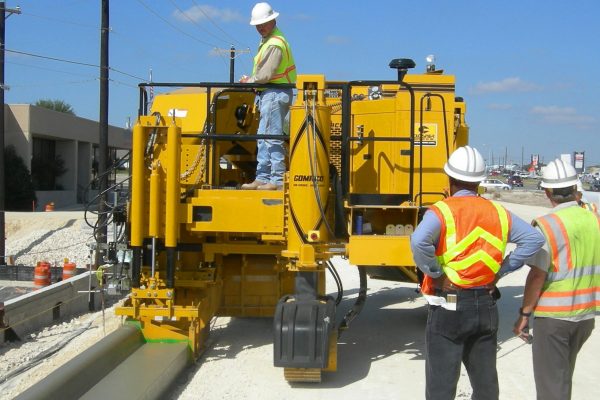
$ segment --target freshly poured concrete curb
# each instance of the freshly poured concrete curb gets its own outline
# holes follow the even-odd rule
[[[132,399],[161,399],[164,392],[191,361],[191,354],[187,343],[145,343],[140,330],[131,326],[123,326],[79,355],[14,399],[23,400],[59,399],[63,400],[76,399],[98,400],[123,398]]]
[[[126,326],[115,331],[79,355],[15,398],[20,400],[29,399],[78,399],[103,378],[119,364],[145,343],[141,333],[136,327]]]
[[[163,395],[179,375],[189,364],[191,360],[190,351],[187,343],[147,343],[142,346],[97,384],[80,399],[85,400],[99,400],[125,398],[130,400],[145,399],[164,399]]]

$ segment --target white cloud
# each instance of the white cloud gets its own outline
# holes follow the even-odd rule
[[[235,22],[239,21],[243,22],[247,22],[247,17],[242,15],[236,11],[228,9],[221,9],[208,5],[198,5],[190,8],[183,12],[177,10],[173,13],[174,17],[180,20],[189,22],[191,20],[195,22],[200,22],[210,20],[217,22]]]
[[[518,77],[510,77],[499,81],[483,82],[478,83],[472,90],[473,93],[478,94],[490,93],[509,92],[528,92],[536,90],[539,90],[539,87],[533,83],[527,82]]]
[[[325,38],[326,43],[331,44],[337,45],[341,45],[349,43],[349,38],[343,36],[329,35]]]
[[[575,108],[571,107],[545,106],[535,106],[531,108],[530,113],[538,117],[541,121],[546,123],[570,125],[585,129],[589,127],[597,121],[595,117],[587,115],[579,114]]]

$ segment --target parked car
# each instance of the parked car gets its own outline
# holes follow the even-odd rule
[[[513,187],[523,187],[523,182],[521,177],[517,175],[512,175],[514,176],[509,177],[507,181],[507,183]]]
[[[484,187],[485,191],[496,190],[508,190],[512,189],[511,185],[505,183],[498,179],[486,179],[480,183],[480,187]]]

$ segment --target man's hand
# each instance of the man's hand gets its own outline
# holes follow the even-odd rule
[[[248,81],[249,77],[246,75],[242,75],[242,76],[239,81],[239,83],[246,83]]]
[[[529,344],[531,343],[533,338],[529,331],[529,318],[525,316],[520,315],[515,322],[513,329],[513,333],[524,341]]]
[[[443,291],[449,291],[456,290],[457,288],[448,278],[445,274],[433,279],[435,283],[436,288],[437,288]]]

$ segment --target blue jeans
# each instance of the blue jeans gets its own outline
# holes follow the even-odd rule
[[[499,388],[496,367],[496,358],[498,319],[498,311],[495,301],[485,288],[475,290],[462,290],[457,293],[457,311],[451,311],[438,306],[429,306],[426,334],[426,399],[431,400],[455,399],[456,387],[460,375],[461,361],[465,365],[473,391],[472,400],[497,400],[499,396]]]
[[[257,134],[279,135],[287,132],[288,115],[293,93],[291,89],[268,89],[261,93],[259,99],[260,120]],[[257,142],[258,149],[257,154],[257,166],[256,179],[263,182],[269,182],[276,185],[282,185],[286,167],[285,162],[286,152],[283,140],[269,139],[259,139]]]

